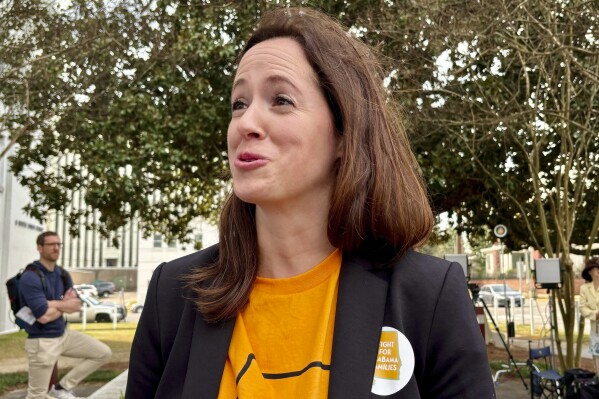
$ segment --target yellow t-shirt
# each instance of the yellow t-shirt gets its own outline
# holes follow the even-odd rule
[[[341,251],[335,250],[331,255],[306,273],[290,278],[279,279],[257,278],[249,298],[249,304],[237,317],[220,386],[219,399],[237,398],[241,399],[310,398],[327,398],[332,345],[341,258]]]

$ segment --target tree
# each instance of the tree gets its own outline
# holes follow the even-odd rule
[[[107,235],[133,219],[138,220],[145,235],[160,231],[168,240],[189,241],[190,222],[199,216],[209,218],[218,212],[221,200],[227,189],[226,130],[230,115],[229,96],[236,57],[255,22],[263,11],[278,4],[271,1],[232,3],[200,1],[165,2],[122,0],[117,2],[101,0],[88,1],[78,0],[66,3],[43,0],[28,0],[9,4],[1,12],[10,25],[0,33],[0,101],[6,112],[0,111],[0,130],[18,144],[11,168],[31,194],[31,202],[25,210],[42,221],[50,210],[63,213],[70,219],[71,235],[78,235],[78,222]],[[314,3],[348,19],[341,2],[321,2]],[[367,2],[360,6],[349,6],[352,11],[371,5]],[[82,195],[84,206],[79,207],[76,195]]]
[[[208,216],[215,210],[226,184],[225,130],[229,112],[228,95],[236,46],[219,33],[229,26],[227,8],[189,7],[172,8],[168,5],[122,1],[115,4],[82,1],[74,2],[65,10],[47,10],[44,2],[32,0],[22,11],[16,4],[9,10],[8,20],[20,21],[19,31],[31,33],[32,52],[42,55],[33,59],[25,54],[18,56],[2,76],[1,100],[8,108],[22,111],[5,114],[3,125],[20,144],[12,160],[12,171],[31,192],[32,203],[26,209],[35,217],[43,219],[49,210],[66,212],[75,192],[83,192],[87,207],[69,213],[70,221],[87,220],[97,210],[101,215],[94,227],[106,234],[117,229],[133,217],[139,218],[146,233],[157,231],[186,241],[189,222],[197,216]],[[206,15],[198,19],[190,13],[206,11]],[[48,44],[43,40],[47,35],[53,40]],[[52,15],[52,21],[46,25],[45,18]],[[45,33],[50,25],[53,34]]]
[[[185,241],[192,218],[214,214],[227,187],[225,134],[229,116],[228,98],[237,54],[259,15],[277,2],[151,1],[73,1],[64,9],[46,0],[13,1],[3,13],[10,25],[0,32],[0,128],[19,144],[11,167],[32,193],[31,214],[41,219],[50,210],[65,211],[74,191],[84,192],[86,207],[70,213],[71,220],[87,220],[93,211],[99,212],[98,228],[105,232],[117,229],[131,218],[138,219],[146,235],[153,231]],[[425,2],[372,0],[340,1],[287,1],[314,6],[340,19],[355,34],[376,47],[386,59],[388,91],[403,103],[414,147],[429,186],[435,210],[455,215],[455,230],[475,236],[487,235],[498,222],[510,228],[508,247],[536,246],[548,256],[560,256],[565,268],[563,289],[557,294],[568,346],[562,365],[573,367],[573,270],[569,253],[591,254],[599,228],[599,194],[598,63],[597,3],[583,0],[469,1],[429,0]]]
[[[596,20],[599,10],[597,2],[577,1],[532,1],[518,2],[505,0],[496,2],[468,2],[464,5],[445,1],[426,2],[426,8],[409,7],[412,23],[381,25],[379,29],[393,43],[392,38],[403,37],[410,43],[391,44],[396,52],[386,49],[386,54],[395,54],[399,60],[391,84],[402,97],[413,121],[412,128],[416,150],[429,181],[436,208],[456,213],[459,230],[475,232],[503,221],[510,229],[509,246],[535,245],[549,257],[559,257],[564,268],[562,289],[557,292],[558,307],[564,321],[567,349],[564,355],[558,345],[561,364],[566,368],[572,368],[580,356],[574,352],[574,272],[569,253],[591,254],[599,225],[598,181],[599,141],[599,35]]]

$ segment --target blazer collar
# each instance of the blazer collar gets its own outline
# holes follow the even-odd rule
[[[340,275],[332,353],[329,392],[329,399],[360,398],[370,397],[385,309],[388,285],[387,281],[369,271],[373,267],[369,261],[344,254]],[[186,376],[181,398],[210,399],[217,397],[220,383],[235,323],[234,319],[217,325],[207,324],[200,315],[196,314]]]
[[[334,399],[349,398],[370,398],[386,304],[388,282],[369,271],[373,266],[369,261],[344,254],[339,281],[339,286],[333,342],[329,388],[329,398]]]
[[[227,355],[235,323],[235,319],[230,320],[219,324],[207,324],[199,313],[196,314],[186,376],[182,394],[182,398],[187,399],[212,399],[217,397]]]

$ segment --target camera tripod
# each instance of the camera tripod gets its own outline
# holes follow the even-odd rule
[[[526,390],[528,390],[528,387],[518,365],[514,359],[509,348],[502,335],[497,324],[496,323],[493,317],[484,300],[478,296],[478,290],[471,286],[471,292],[473,296],[473,302],[480,301],[482,304],[497,333],[508,355],[509,359],[513,365],[519,376]]]

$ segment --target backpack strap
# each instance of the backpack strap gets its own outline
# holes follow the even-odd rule
[[[28,264],[23,272],[28,271],[32,271],[36,273],[39,277],[41,281],[42,287],[44,292],[47,293],[47,283],[44,274],[33,264]],[[68,272],[63,268],[59,266],[55,266],[59,269],[61,279],[63,283],[63,288],[64,290],[63,295],[65,291],[66,292],[69,287],[69,283],[72,281]]]
[[[47,292],[47,285],[45,277],[43,273],[36,266],[32,264],[28,264],[25,268],[25,271],[32,271],[36,273],[39,277],[41,281],[42,287],[44,292]]]
[[[57,266],[60,272],[60,276],[63,283],[63,286],[64,290],[63,294],[70,288],[69,283],[72,285],[72,280],[69,273],[63,268],[59,266]]]

